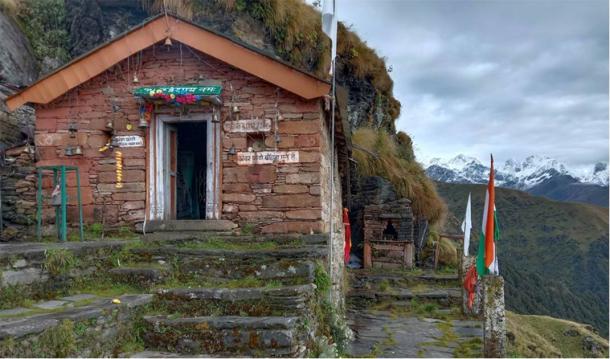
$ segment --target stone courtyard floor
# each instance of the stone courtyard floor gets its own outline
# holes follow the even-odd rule
[[[350,356],[357,357],[375,356],[384,357],[423,357],[427,358],[452,357],[457,348],[475,345],[482,336],[483,330],[480,323],[476,321],[460,320],[442,320],[430,318],[419,318],[415,316],[398,316],[388,311],[368,310],[363,312],[350,310],[348,324],[354,333],[355,339],[350,344],[347,351]],[[452,333],[448,333],[447,329],[451,329]]]
[[[353,357],[423,357],[427,358],[466,357],[480,357],[483,333],[482,321],[464,318],[460,312],[459,302],[461,293],[457,287],[457,276],[418,271],[410,272],[378,273],[380,272],[356,270],[351,272],[352,289],[348,297],[348,324],[354,335],[354,339],[346,349],[347,355]]]

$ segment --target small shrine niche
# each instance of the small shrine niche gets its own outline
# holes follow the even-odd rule
[[[414,259],[414,219],[411,207],[411,202],[407,199],[401,199],[396,201],[375,205],[366,206],[364,210],[364,262],[365,268],[376,267],[403,268],[412,268]]]

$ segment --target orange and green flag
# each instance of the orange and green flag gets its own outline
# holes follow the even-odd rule
[[[479,240],[479,246],[476,266],[478,275],[481,276],[488,274],[498,274],[498,266],[496,252],[496,242],[499,238],[499,228],[497,224],[497,219],[495,203],[494,168],[492,155],[489,180],[486,193],[481,232]]]

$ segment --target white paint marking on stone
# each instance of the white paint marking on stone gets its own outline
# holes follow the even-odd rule
[[[33,306],[40,309],[48,309],[46,310],[60,308],[67,304],[68,303],[67,301],[59,300],[52,300],[48,301],[35,304]]]
[[[26,266],[27,265],[27,261],[24,259],[19,259],[12,264],[13,268],[22,268]]]
[[[64,301],[75,302],[96,298],[96,296],[92,294],[78,294],[76,295],[68,296],[60,298],[60,300]]]
[[[18,315],[29,312],[32,310],[30,309],[19,307],[16,308],[8,309],[4,310],[0,310],[0,317],[5,316],[9,316]]]

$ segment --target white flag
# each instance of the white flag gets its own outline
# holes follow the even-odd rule
[[[334,60],[336,56],[337,30],[337,15],[335,3],[335,0],[324,0],[322,7],[322,30],[331,40],[331,65],[330,72],[332,75]]]
[[[465,216],[464,220],[461,226],[461,228],[464,234],[464,255],[468,257],[469,251],[470,236],[472,227],[471,212],[471,193],[469,193]]]

